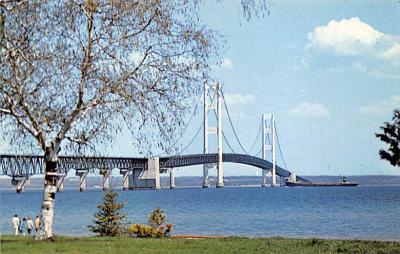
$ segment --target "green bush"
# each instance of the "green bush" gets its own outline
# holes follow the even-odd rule
[[[131,225],[129,229],[129,233],[134,235],[137,237],[147,237],[158,238],[165,237],[169,236],[172,231],[173,224],[166,224],[164,225],[165,220],[165,216],[164,211],[159,208],[157,208],[153,210],[153,211],[149,216],[148,221],[148,225],[139,224],[135,224]]]

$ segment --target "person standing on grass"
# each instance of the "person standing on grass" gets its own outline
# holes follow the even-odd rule
[[[40,229],[41,225],[41,221],[39,216],[36,216],[35,223],[35,234],[37,235]]]
[[[32,219],[29,217],[28,217],[26,222],[27,224],[27,231],[28,235],[31,235],[31,233],[33,229],[34,226],[33,223]]]
[[[26,226],[26,218],[24,217],[22,221],[19,225],[19,232],[20,234],[25,236]]]
[[[17,214],[16,213],[12,219],[12,226],[14,231],[14,235],[18,235],[19,231],[20,220],[19,219]]]

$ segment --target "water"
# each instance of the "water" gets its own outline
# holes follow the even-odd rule
[[[392,187],[320,188],[236,188],[210,189],[194,188],[154,191],[118,191],[120,200],[128,201],[125,210],[129,217],[129,221],[137,223],[146,223],[148,214],[156,207],[160,207],[165,210],[168,222],[174,223],[174,234],[218,235],[308,237],[400,240],[400,186]],[[76,189],[70,189],[56,195],[56,209],[54,230],[56,234],[71,235],[89,235],[87,228],[97,210],[96,206],[101,200],[104,193],[100,190],[89,190],[80,194]],[[39,210],[42,196],[42,191],[27,190],[24,194],[17,194],[12,191],[0,191],[1,198],[0,219],[1,233],[11,233],[11,217],[16,213],[21,216],[28,216],[35,217]]]

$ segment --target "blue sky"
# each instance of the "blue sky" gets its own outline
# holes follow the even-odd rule
[[[304,1],[272,0],[269,5],[270,15],[246,21],[241,12],[240,1],[216,1],[208,1],[202,6],[201,17],[205,23],[225,36],[224,49],[221,54],[221,65],[213,69],[213,77],[222,83],[233,122],[243,144],[247,149],[251,146],[256,135],[263,113],[274,113],[280,141],[288,168],[300,175],[400,174],[400,170],[379,159],[378,152],[382,145],[374,136],[383,122],[391,119],[393,109],[400,106],[400,2],[395,0],[369,1],[324,1],[310,0]],[[260,174],[258,169],[240,165],[225,164],[225,175],[249,175]],[[126,136],[121,136],[110,151],[110,155],[131,156],[131,146]],[[202,111],[198,110],[181,142],[183,146],[192,138],[202,121]],[[235,150],[240,151],[224,111],[223,129]],[[178,170],[177,175],[201,175],[202,171],[199,166]],[[199,136],[187,153],[202,153],[202,137]],[[7,147],[3,145],[0,150],[7,151]]]
[[[337,175],[364,174],[400,174],[400,170],[392,167],[379,159],[377,152],[382,144],[373,136],[383,122],[391,118],[393,109],[400,106],[400,1],[309,1],[272,1],[270,5],[270,14],[264,18],[252,19],[249,23],[241,15],[239,1],[225,1],[206,4],[202,12],[204,21],[216,30],[224,33],[226,41],[225,49],[221,56],[222,65],[214,71],[214,78],[222,82],[235,127],[244,146],[249,148],[257,132],[262,113],[274,113],[285,159],[289,168],[300,174],[333,174]],[[257,174],[255,169],[234,165],[226,165],[226,174]],[[229,140],[235,140],[225,117],[223,125]],[[195,150],[201,151],[201,139],[199,139],[198,146]],[[201,111],[196,123],[201,124]],[[193,123],[191,128],[194,133],[197,125]],[[193,169],[194,174],[200,174],[201,170]],[[240,151],[239,147],[235,144],[235,150]]]

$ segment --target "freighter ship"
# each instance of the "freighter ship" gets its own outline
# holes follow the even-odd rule
[[[290,179],[285,182],[285,185],[291,187],[351,187],[358,186],[358,183],[356,182],[348,182],[344,176],[341,181],[337,182],[308,182],[298,181],[294,181]]]

